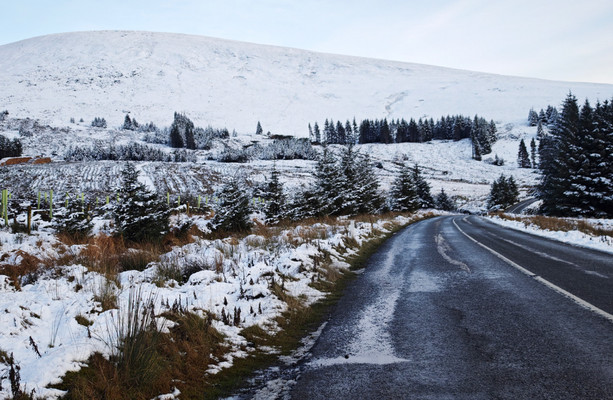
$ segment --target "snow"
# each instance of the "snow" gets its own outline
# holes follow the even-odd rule
[[[111,127],[122,126],[126,112],[142,123],[152,121],[158,125],[168,125],[175,111],[184,112],[199,126],[227,127],[242,133],[254,133],[259,120],[265,132],[308,136],[307,124],[315,121],[377,118],[439,117],[446,114],[480,115],[500,123],[517,123],[526,119],[529,110],[559,104],[570,90],[580,99],[611,99],[613,85],[561,82],[504,76],[423,65],[318,53],[295,49],[260,45],[196,36],[148,32],[100,31],[49,35],[0,46],[0,107],[5,108],[14,116],[39,118],[60,126],[68,125],[70,118],[83,119],[88,123],[95,117],[104,117]]]
[[[535,235],[552,239],[562,242],[577,246],[589,248],[613,254],[613,239],[609,236],[595,236],[584,233],[577,230],[566,231],[557,231],[545,230],[531,224],[527,221],[512,221],[496,216],[486,218],[490,221],[503,226],[530,233]],[[586,219],[585,222],[594,226],[611,231],[613,228],[613,220],[601,219]]]
[[[273,333],[278,329],[274,321],[286,308],[286,304],[273,294],[270,284],[272,280],[283,286],[288,294],[304,298],[308,305],[324,295],[309,285],[314,280],[319,280],[312,256],[328,252],[333,260],[330,267],[339,270],[348,267],[339,251],[354,255],[355,249],[344,249],[344,237],[351,237],[361,244],[375,229],[386,233],[386,220],[372,224],[345,220],[339,225],[317,224],[313,226],[300,226],[282,231],[272,238],[251,235],[239,240],[198,240],[164,254],[143,271],[125,271],[118,275],[116,284],[78,264],[60,266],[43,273],[32,283],[23,282],[20,291],[4,275],[0,277],[0,349],[12,354],[21,369],[21,384],[29,390],[35,389],[38,396],[53,398],[63,395],[61,391],[47,388],[48,384],[57,383],[67,371],[78,370],[94,351],[108,356],[116,351],[117,336],[121,329],[121,320],[133,305],[135,296],[145,302],[151,299],[157,316],[175,303],[192,312],[202,313],[206,310],[220,317],[223,308],[227,314],[236,307],[241,309],[241,326],[224,325],[220,320],[213,321],[213,326],[223,333],[234,349],[207,372],[213,374],[231,365],[235,357],[244,357],[248,354],[238,348],[247,342],[239,333],[243,327],[258,324]],[[43,230],[32,236],[13,234],[1,229],[2,263],[19,262],[15,255],[23,248],[38,258],[56,258],[61,254],[78,254],[84,246],[65,247]],[[190,276],[187,282],[168,281],[160,287],[157,272],[160,267],[175,267],[181,270],[195,265],[202,269]],[[117,297],[118,309],[103,311],[94,296],[110,289]],[[76,322],[76,316],[86,317],[92,323],[89,328]],[[391,304],[385,303],[372,312],[374,319]],[[8,396],[9,384],[3,381],[0,396]],[[0,377],[7,377],[8,366],[0,363]],[[320,233],[312,240],[304,233],[314,230]],[[412,219],[397,217],[396,222],[406,224]],[[364,325],[363,333],[370,336],[369,325]],[[168,323],[158,317],[158,327]],[[173,392],[162,398],[172,398]],[[421,218],[419,213],[412,218]]]

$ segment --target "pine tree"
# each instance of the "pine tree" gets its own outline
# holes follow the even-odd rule
[[[415,164],[412,170],[412,178],[416,188],[419,203],[421,208],[433,208],[435,204],[433,198],[431,194],[431,190],[430,186],[421,174],[419,166]]]
[[[258,135],[262,135],[263,133],[263,129],[261,125],[260,121],[258,121],[255,134]]]
[[[508,178],[502,175],[492,183],[488,203],[488,209],[497,208],[505,209],[518,202],[519,192],[516,182],[512,176],[508,177]]]
[[[321,143],[321,134],[320,129],[316,121],[313,128],[314,132],[315,143]]]
[[[534,138],[532,138],[530,144],[530,148],[531,148],[530,152],[532,168],[537,168],[537,164],[536,157],[537,148],[536,143]]]
[[[357,178],[356,185],[356,190],[358,193],[358,206],[357,213],[362,214],[374,214],[380,212],[384,205],[384,200],[381,194],[379,180],[375,171],[373,163],[368,155],[358,154],[356,164],[356,174]]]
[[[539,121],[539,117],[537,112],[532,108],[529,110],[528,121],[530,126],[535,126],[537,125]]]
[[[337,215],[341,213],[343,208],[343,197],[342,188],[347,187],[340,169],[337,164],[337,159],[326,145],[323,150],[322,154],[318,160],[314,174],[315,178],[315,185],[313,191],[318,198],[319,208],[316,215]]]
[[[541,140],[544,136],[544,132],[542,122],[541,124],[540,120],[537,126],[537,139]]]
[[[531,164],[530,157],[523,139],[521,139],[519,146],[518,156],[517,161],[519,167],[522,168],[531,168]]]
[[[446,193],[443,188],[442,188],[440,193],[437,195],[436,200],[436,208],[442,210],[447,211],[451,211],[455,209],[455,206],[453,202]]]
[[[217,230],[233,232],[245,232],[251,229],[252,224],[249,218],[251,212],[250,201],[250,193],[243,189],[246,185],[243,178],[235,174],[222,188],[218,196],[219,202],[215,210],[215,215],[212,222],[213,226]]]
[[[399,172],[391,187],[390,194],[390,209],[394,211],[407,211],[412,212],[416,210],[420,207],[419,200],[415,183],[413,179],[413,174],[411,168],[403,164],[400,168]]]
[[[112,211],[116,227],[119,234],[126,240],[137,242],[152,241],[152,242],[159,241],[169,228],[169,211],[165,202],[161,201],[156,194],[149,191],[138,179],[139,172],[137,171],[132,163],[127,163],[125,167],[122,171],[122,184],[118,192],[119,202],[113,207]]]
[[[270,179],[267,183],[262,194],[263,199],[266,203],[264,208],[264,212],[266,217],[265,223],[269,224],[275,224],[285,218],[286,197],[283,191],[283,186],[279,179],[279,172],[274,165],[273,167]]]
[[[131,119],[130,118],[129,114],[126,114],[122,128],[122,129],[127,130],[134,130],[134,127]]]
[[[571,177],[578,172],[578,161],[577,157],[580,152],[579,127],[579,109],[576,98],[570,92],[562,106],[562,110],[556,124],[548,137],[544,138],[543,151],[540,155],[540,164],[543,174],[539,189],[538,197],[542,200],[541,211],[545,214],[561,216],[567,216],[574,215],[576,211],[576,206],[568,195],[571,191]]]

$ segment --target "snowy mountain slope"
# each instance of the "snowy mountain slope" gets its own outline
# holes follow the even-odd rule
[[[166,126],[174,111],[186,112],[199,126],[211,125],[246,132],[253,132],[259,119],[267,132],[307,136],[307,123],[327,119],[436,117],[445,114],[481,115],[502,124],[524,121],[531,106],[539,110],[549,104],[558,105],[570,89],[579,99],[609,99],[613,94],[613,85],[559,82],[494,75],[415,64],[324,54],[300,50],[176,34],[137,32],[102,31],[49,35],[0,46],[0,109],[7,109],[13,116],[37,118],[59,126],[66,125],[71,117],[88,121],[97,116],[106,118],[111,126],[120,125],[127,111],[140,122],[152,121]]]

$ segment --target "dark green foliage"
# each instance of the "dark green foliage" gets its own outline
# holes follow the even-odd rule
[[[71,198],[68,199],[68,205],[57,209],[54,212],[53,225],[57,232],[64,233],[77,238],[82,238],[86,237],[90,234],[93,227],[92,219],[92,214],[89,209],[89,206],[85,202],[78,198]]]
[[[9,140],[9,139],[2,135],[0,135],[0,159],[6,157],[18,157],[22,155],[22,142],[18,139]]]
[[[215,215],[212,222],[213,226],[216,230],[236,232],[241,232],[250,231],[252,224],[249,217],[251,212],[250,201],[250,191],[246,190],[246,183],[244,178],[234,175],[222,188],[218,196],[219,202],[215,210]]]
[[[285,217],[286,197],[283,191],[283,186],[279,179],[279,172],[274,165],[270,179],[266,184],[262,196],[266,203],[264,210],[267,224],[276,224]]]
[[[124,119],[124,123],[122,127],[122,129],[127,130],[136,130],[140,127],[135,118],[131,119],[129,115],[127,113]]]
[[[607,101],[592,108],[588,101],[580,109],[575,97],[570,93],[564,102],[560,113],[550,135],[544,138],[540,150],[540,166],[543,174],[538,196],[543,202],[540,210],[546,214],[560,216],[613,217],[613,183],[611,179],[613,175],[613,106]]]
[[[92,122],[91,121],[91,126],[94,127],[103,128],[107,128],[107,123],[105,119],[103,118],[97,117],[96,116]]]
[[[534,138],[532,138],[530,144],[530,153],[532,168],[537,168],[536,154],[537,150],[537,146]]]
[[[148,241],[155,242],[159,241],[169,228],[169,210],[165,202],[160,200],[156,194],[149,191],[143,184],[138,181],[139,172],[137,171],[132,163],[127,163],[125,167],[122,171],[122,185],[118,190],[119,202],[112,209],[116,228],[119,234],[126,240],[137,242],[143,242]]]
[[[443,188],[441,191],[437,196],[436,199],[436,208],[442,210],[447,211],[451,211],[455,209],[455,205],[451,199],[446,193]]]
[[[516,182],[512,176],[506,177],[502,175],[492,183],[488,203],[488,208],[491,209],[496,208],[501,209],[505,209],[518,202],[519,192]]]
[[[196,145],[194,133],[194,124],[188,117],[183,114],[175,112],[173,122],[170,129],[170,145],[174,148],[179,148],[196,149]]]
[[[408,123],[405,119],[395,121],[381,120],[364,120],[358,125],[354,120],[353,125],[347,122],[344,127],[340,122],[335,123],[326,119],[324,124],[323,137],[319,139],[319,128],[316,122],[312,132],[316,142],[323,140],[326,144],[383,143],[424,142],[434,139],[452,139],[456,140],[471,138],[479,147],[480,154],[487,154],[491,152],[491,145],[497,140],[495,124],[477,116],[473,119],[459,115],[443,117],[435,123],[433,119],[416,121],[412,118]]]
[[[431,190],[430,186],[421,174],[419,166],[415,164],[412,170],[412,178],[416,188],[419,203],[421,208],[433,208],[435,204],[433,198],[431,194]]]
[[[530,157],[527,148],[523,139],[520,142],[519,147],[517,161],[519,167],[522,168],[531,168],[532,164],[530,160]]]
[[[404,164],[400,166],[399,173],[392,185],[390,192],[390,209],[394,211],[407,211],[412,212],[417,210],[420,206],[419,198],[416,185],[413,176],[413,172],[411,168]]]

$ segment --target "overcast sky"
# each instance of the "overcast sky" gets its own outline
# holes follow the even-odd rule
[[[336,0],[52,0],[14,0],[3,4],[0,19],[0,45],[45,34],[88,30],[139,30],[193,34],[334,53],[413,62],[494,73],[559,80],[613,83],[613,1],[609,0],[426,0]]]

